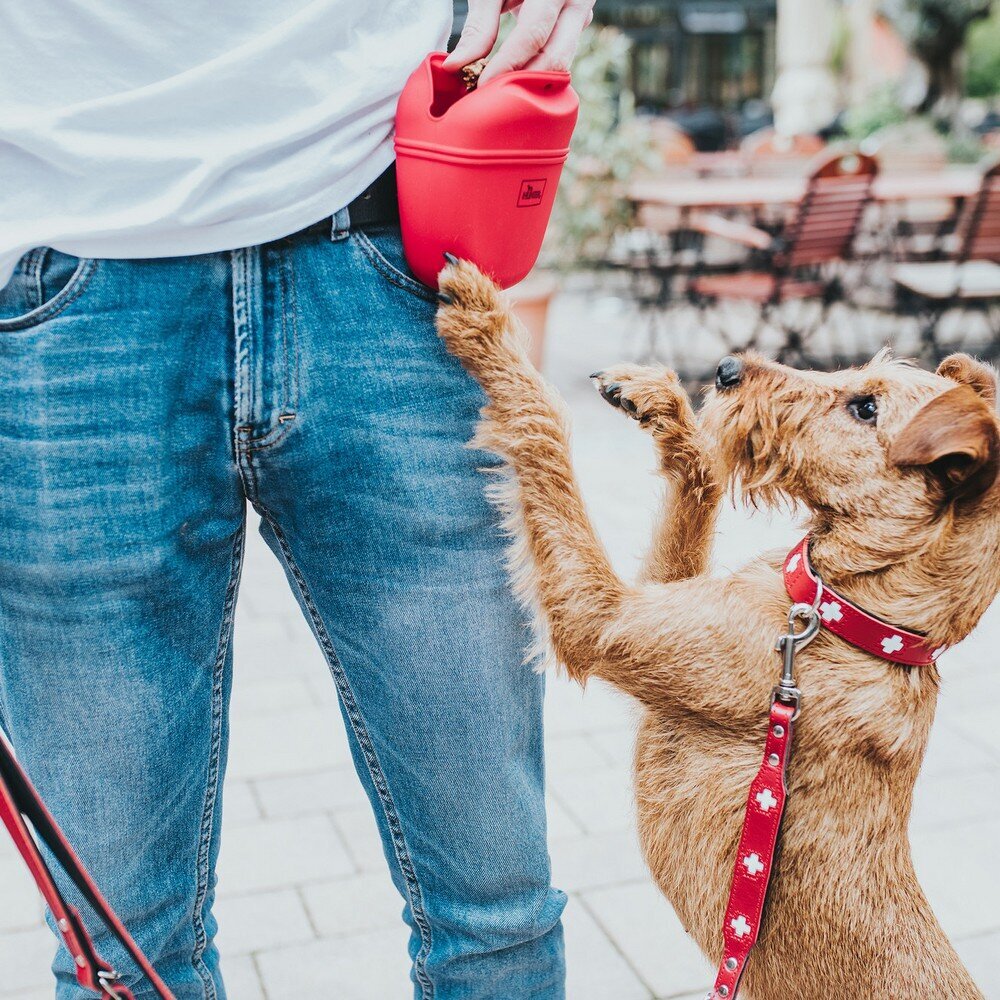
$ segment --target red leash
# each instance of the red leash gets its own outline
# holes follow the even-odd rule
[[[114,936],[132,957],[161,1000],[174,1000],[173,996],[102,895],[75,854],[18,762],[5,738],[0,732],[0,816],[52,913],[61,936],[75,963],[77,979],[81,986],[99,995],[102,1000],[134,1000],[134,995],[121,981],[119,974],[98,954],[77,910],[65,901],[52,876],[35,836],[47,846],[80,892]]]
[[[788,614],[788,632],[779,637],[775,648],[784,655],[781,682],[773,689],[762,765],[750,787],[723,926],[724,953],[715,982],[706,1000],[736,1000],[739,986],[762,922],[787,795],[786,776],[792,746],[794,721],[798,717],[802,698],[794,677],[794,656],[824,627],[846,641],[880,658],[910,666],[931,665],[945,648],[930,649],[923,635],[893,625],[863,610],[825,585],[809,562],[809,535],[790,552],[784,564],[784,585],[794,603]],[[794,630],[798,619],[807,623],[800,632]]]

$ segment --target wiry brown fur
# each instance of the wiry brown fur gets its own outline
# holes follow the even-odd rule
[[[955,643],[968,633],[1000,588],[995,382],[990,369],[958,355],[935,376],[881,355],[863,369],[829,374],[798,372],[750,355],[739,388],[709,394],[699,419],[670,371],[625,365],[602,374],[602,384],[619,383],[618,403],[652,433],[670,489],[640,583],[629,585],[617,577],[586,515],[570,463],[566,414],[561,400],[527,361],[516,324],[491,282],[465,263],[445,270],[441,285],[454,301],[439,311],[439,333],[489,395],[477,442],[504,457],[511,475],[501,491],[514,537],[514,569],[519,588],[538,611],[556,659],[579,681],[599,676],[638,699],[644,709],[635,760],[640,836],[651,872],[690,932],[713,962],[721,959],[721,927],[748,784],[760,763],[769,694],[779,666],[773,646],[790,606],[779,574],[784,553],[771,553],[724,580],[706,576],[718,503],[734,481],[755,501],[797,500],[812,512],[812,559],[831,585],[884,619],[927,633],[934,645]],[[907,669],[865,654],[824,631],[796,660],[805,705],[797,730],[780,856],[761,935],[744,979],[743,994],[760,1000],[812,996],[843,1000],[899,995],[954,1000],[981,997],[933,915],[914,875],[907,835],[912,792],[932,724],[939,683],[937,668]],[[877,426],[854,420],[845,403],[867,393],[879,399]]]

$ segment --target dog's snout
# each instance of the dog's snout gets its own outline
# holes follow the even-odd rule
[[[737,357],[730,355],[723,358],[718,365],[715,381],[716,388],[722,390],[735,387],[741,382],[744,368],[743,361]]]

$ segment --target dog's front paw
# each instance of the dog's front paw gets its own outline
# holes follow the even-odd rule
[[[465,363],[475,367],[485,354],[502,341],[510,326],[509,316],[497,285],[470,262],[457,260],[449,255],[449,263],[439,274],[439,306],[437,320],[438,331],[450,351]]]
[[[670,433],[679,422],[686,423],[693,418],[693,411],[675,372],[662,366],[645,366],[623,364],[595,373],[591,376],[603,398],[611,405],[620,409],[643,426],[655,432]]]

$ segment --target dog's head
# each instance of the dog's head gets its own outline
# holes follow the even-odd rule
[[[863,524],[866,535],[884,535],[884,550],[901,555],[930,543],[942,524],[1000,514],[1000,436],[995,408],[997,383],[993,369],[965,355],[952,355],[932,374],[881,352],[865,367],[830,373],[798,371],[751,354],[723,359],[703,410],[702,424],[713,439],[726,472],[753,502],[771,503],[786,497],[810,507],[821,529]]]

